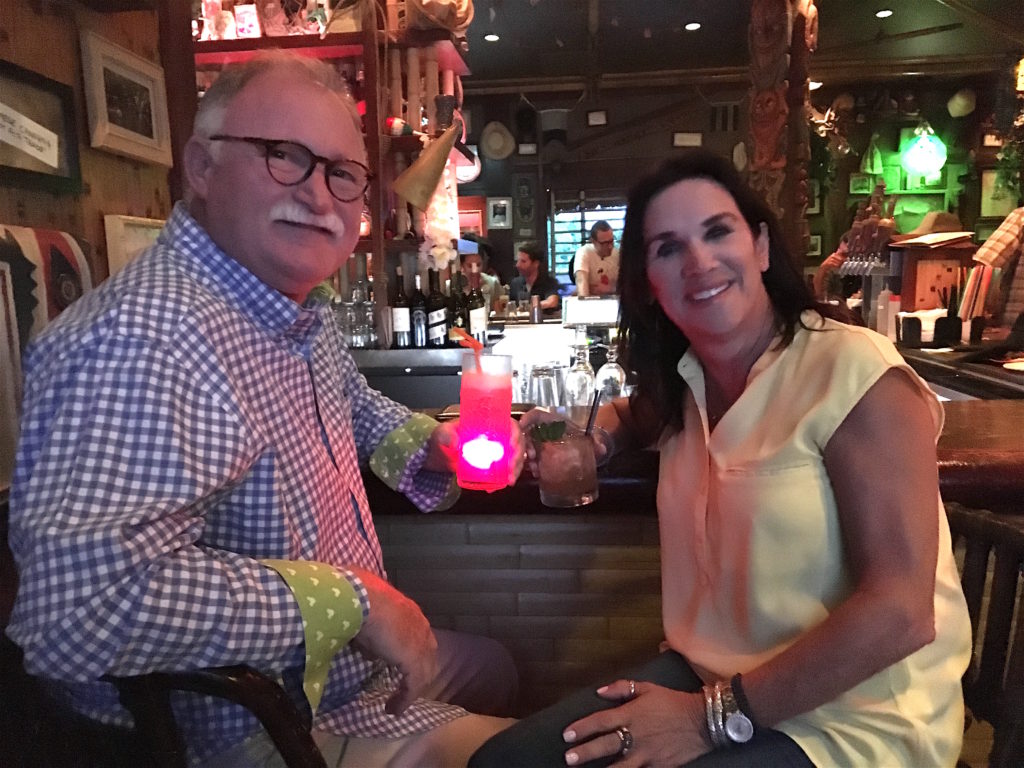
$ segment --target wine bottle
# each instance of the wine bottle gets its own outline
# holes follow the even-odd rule
[[[411,300],[411,315],[412,343],[414,348],[423,348],[427,346],[427,309],[426,298],[421,289],[421,276],[417,273],[414,277],[415,288]]]
[[[451,346],[460,346],[461,336],[455,331],[456,327],[468,333],[469,319],[468,309],[463,291],[463,277],[461,271],[454,271],[448,304],[449,342]]]
[[[471,268],[470,283],[471,289],[466,301],[469,317],[469,333],[480,342],[486,344],[487,340],[487,320],[488,316],[485,299],[479,286],[480,284],[479,265],[474,263]]]
[[[427,318],[427,346],[434,347],[444,347],[447,337],[447,301],[440,289],[438,270],[430,269],[428,273],[429,291],[426,302]]]
[[[396,270],[397,274],[397,291],[395,301],[392,310],[392,323],[394,335],[393,347],[397,349],[409,348],[412,344],[411,323],[410,303],[405,291],[402,266],[398,266]]]

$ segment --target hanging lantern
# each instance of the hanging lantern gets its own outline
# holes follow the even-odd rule
[[[947,149],[945,144],[935,135],[933,129],[924,121],[915,131],[915,137],[902,153],[901,164],[908,174],[929,178],[936,176],[945,164],[947,159]]]

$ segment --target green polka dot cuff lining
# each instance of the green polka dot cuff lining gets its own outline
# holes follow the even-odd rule
[[[324,686],[333,656],[355,637],[370,609],[368,594],[361,580],[352,572],[325,563],[266,559],[260,562],[279,573],[292,592],[298,604],[303,623],[306,654],[303,688],[314,715],[323,695]]]
[[[438,425],[437,421],[425,414],[415,413],[405,423],[388,434],[380,443],[370,459],[370,469],[392,490],[399,491],[399,485],[412,458],[422,448]],[[446,494],[433,510],[438,511],[451,507],[459,497],[459,489],[453,474]]]

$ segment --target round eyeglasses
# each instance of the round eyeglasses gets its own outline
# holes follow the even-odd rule
[[[302,183],[310,177],[319,163],[323,163],[325,178],[330,195],[342,202],[350,202],[362,197],[374,175],[361,162],[345,159],[333,160],[316,154],[302,144],[292,141],[216,134],[208,138],[212,141],[229,141],[249,143],[264,149],[267,171],[275,181],[285,186],[294,186]]]

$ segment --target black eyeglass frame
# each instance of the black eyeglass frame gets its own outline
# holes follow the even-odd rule
[[[209,137],[210,141],[242,142],[261,147],[265,150],[264,157],[268,173],[275,182],[284,186],[296,186],[303,183],[309,179],[315,170],[318,164],[323,164],[325,181],[328,191],[333,197],[341,202],[352,202],[364,196],[375,176],[366,165],[358,161],[349,159],[335,160],[318,155],[301,143],[287,139],[269,139],[258,137],[216,134]],[[280,181],[274,174],[270,166],[270,152],[280,144],[288,144],[299,147],[309,154],[312,161],[303,175],[294,182],[288,183]],[[358,166],[366,172],[366,181],[362,189],[355,196],[348,198],[343,198],[336,194],[330,183],[332,169],[337,167],[344,163],[350,163]]]

